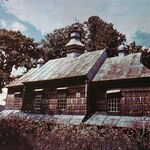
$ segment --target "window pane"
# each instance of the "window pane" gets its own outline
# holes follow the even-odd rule
[[[57,101],[58,99],[57,109],[66,109],[67,95],[67,91],[65,90],[58,90],[57,93]]]
[[[119,110],[119,104],[120,100],[118,99],[108,99],[108,111],[111,112],[118,112]]]

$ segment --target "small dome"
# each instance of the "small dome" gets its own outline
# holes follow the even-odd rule
[[[126,46],[123,42],[118,48],[118,56],[123,56],[123,57],[128,55],[129,53],[129,51],[127,45]]]
[[[84,50],[85,46],[81,41],[81,33],[75,26],[74,28],[69,35],[69,40],[67,44],[65,46],[66,54],[67,52],[67,57],[71,57],[74,58],[80,56],[83,52],[84,54]]]
[[[124,44],[120,44],[122,45],[118,46],[118,51],[124,50],[125,46]]]
[[[39,58],[37,62],[39,64],[43,64],[44,63],[44,59],[43,58]]]
[[[74,39],[74,38],[70,40],[66,45],[66,46],[77,45],[83,47],[84,47],[84,43],[83,45],[79,39]]]
[[[75,32],[71,33],[71,37],[70,35],[71,39],[73,37],[80,38],[80,33],[78,32]]]
[[[83,47],[84,47],[84,44],[82,43],[80,38],[81,38],[80,32],[76,31],[73,31],[70,35],[70,40],[69,41],[65,46],[77,45]]]

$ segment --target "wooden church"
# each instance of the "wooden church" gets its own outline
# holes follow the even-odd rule
[[[112,115],[128,115],[141,116],[150,114],[150,70],[145,67],[141,62],[141,53],[132,54],[128,54],[128,51],[121,45],[118,49],[118,56],[109,58],[105,49],[92,52],[85,52],[85,48],[81,40],[81,33],[75,30],[71,32],[69,41],[66,45],[67,57],[50,60],[42,66],[43,61],[39,59],[39,67],[31,69],[27,73],[17,80],[7,85],[8,90],[8,94],[5,109],[10,110],[21,110],[24,112],[50,114],[85,115],[89,115],[98,112],[99,114]]]

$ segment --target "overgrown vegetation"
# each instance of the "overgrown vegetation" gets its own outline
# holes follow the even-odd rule
[[[92,126],[81,124],[83,125],[68,125],[60,124],[53,122],[36,122],[32,120],[26,120],[13,117],[15,118],[0,119],[0,149],[3,150],[142,150],[150,150],[150,129],[147,129],[143,136],[143,129],[127,128],[114,128],[110,127]]]
[[[12,79],[10,76],[11,71],[13,66],[15,65],[16,69],[18,67],[23,67],[23,66],[28,69],[32,68],[38,58],[43,54],[42,50],[38,48],[38,44],[32,39],[23,35],[21,32],[12,31],[8,31],[4,29],[0,29],[0,88],[4,86],[5,84],[9,83]]]

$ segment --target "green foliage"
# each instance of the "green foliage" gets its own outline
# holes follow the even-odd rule
[[[149,49],[144,49],[142,52],[141,59],[142,63],[148,68],[150,69],[150,53]]]
[[[131,42],[128,46],[127,44],[128,48],[128,51],[129,49],[130,53],[137,53],[142,52],[142,46],[141,45],[137,45],[134,40],[133,42]]]
[[[83,23],[76,23],[66,27],[55,30],[53,32],[46,35],[46,39],[42,40],[43,48],[44,51],[47,52],[48,59],[54,58],[58,57],[56,58],[62,57],[66,55],[65,48],[64,48],[69,39],[68,35],[69,35],[75,24],[77,28],[78,26],[78,30],[81,31],[82,35],[82,39],[81,40],[85,45],[87,51],[91,51],[100,50],[104,48],[109,49],[109,54],[112,56],[116,55],[117,52],[116,49],[121,43],[121,42],[125,41],[125,36],[117,31],[117,30],[113,28],[113,24],[109,24],[105,22],[97,16],[92,16],[87,21],[82,24]]]
[[[32,120],[28,120],[22,119],[15,117],[11,118],[3,119],[0,120],[0,147],[5,149],[1,150],[8,150],[8,147],[14,148],[16,150],[21,150],[17,147],[23,147],[20,149],[37,150],[79,150],[77,149],[84,150],[122,150],[139,150],[143,149],[148,150],[150,147],[149,139],[150,140],[149,128],[146,133],[144,137],[141,133],[142,130],[133,128],[117,128],[97,126],[85,125],[84,124],[78,125],[71,125],[59,124],[55,122],[48,122],[40,121],[36,122]]]
[[[45,53],[46,53],[47,59],[47,60],[51,59],[58,58],[66,56],[65,46],[67,43],[69,39],[69,34],[73,29],[74,25],[75,25],[79,28],[78,29],[82,34],[82,39],[81,39],[84,43],[83,39],[84,40],[85,33],[83,29],[83,24],[77,23],[71,25],[69,25],[63,28],[57,29],[53,31],[53,32],[46,35],[45,39],[42,40],[42,48]]]
[[[87,24],[88,28],[90,34],[89,34],[88,38],[90,42],[89,44],[92,46],[88,48],[92,50],[97,50],[104,49],[104,48],[108,49],[109,54],[112,56],[116,55],[117,51],[117,47],[124,41],[126,40],[124,35],[120,33],[115,29],[114,28],[112,23],[107,23],[101,19],[97,16],[93,16],[89,18],[86,24]]]
[[[16,67],[16,68],[20,66],[21,67],[23,66],[29,69],[33,66],[33,61],[32,63],[31,58],[36,60],[37,59],[43,54],[42,50],[38,48],[38,44],[34,42],[34,40],[21,34],[21,32],[12,31],[8,31],[4,29],[0,29],[0,85],[2,88],[5,84],[11,82],[10,73],[14,64]]]

